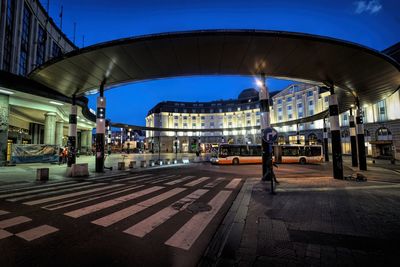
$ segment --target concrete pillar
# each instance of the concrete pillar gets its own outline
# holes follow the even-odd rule
[[[56,129],[55,140],[55,144],[61,146],[63,145],[63,131],[64,123],[63,121],[60,121],[56,122]]]
[[[104,172],[104,163],[105,135],[105,130],[106,130],[105,126],[106,122],[105,115],[106,117],[106,100],[104,96],[104,83],[103,81],[100,87],[100,95],[97,99],[96,130],[96,156],[95,154],[96,160],[95,162],[96,166],[95,171],[98,172]]]
[[[88,131],[86,130],[82,130],[81,133],[81,150],[82,152],[86,152],[88,148],[88,138],[87,134],[88,136]]]
[[[266,76],[262,75],[261,80],[262,85],[260,87],[259,91],[260,113],[261,136],[262,138],[262,180],[272,180],[273,169],[272,168],[272,143],[266,138],[269,138],[269,134],[272,133],[272,129],[270,125],[269,102],[269,92],[265,82],[265,77]]]
[[[6,164],[7,158],[7,143],[8,139],[9,119],[9,97],[8,95],[0,94],[0,166],[4,166]]]
[[[329,162],[329,157],[328,140],[328,134],[326,125],[326,121],[324,117],[323,122],[323,146],[325,158],[325,162]]]
[[[76,163],[76,156],[77,136],[77,108],[75,100],[75,96],[73,96],[70,115],[69,118],[69,130],[67,146],[68,146],[68,153],[67,166],[70,167],[74,164]]]
[[[89,151],[92,151],[92,147],[93,143],[92,145],[93,141],[92,141],[93,139],[92,130],[88,130],[87,141]]]
[[[362,170],[367,170],[366,154],[365,145],[364,129],[363,122],[362,112],[359,101],[357,98],[356,124],[357,143],[358,149],[359,169]]]
[[[352,165],[353,167],[357,167],[358,165],[357,154],[357,148],[356,133],[354,117],[353,112],[353,108],[351,108],[350,111],[349,121],[350,133],[351,151]]]
[[[56,143],[56,114],[51,112],[45,114],[45,119],[44,138],[44,144],[51,145],[55,145]]]
[[[329,113],[331,137],[332,149],[333,173],[334,179],[343,179],[343,170],[342,153],[341,138],[339,122],[339,111],[337,97],[334,93],[334,89],[333,85],[330,89],[331,94],[329,97]]]

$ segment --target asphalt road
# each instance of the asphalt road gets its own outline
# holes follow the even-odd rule
[[[48,184],[34,185],[21,183],[1,185],[0,192],[0,266],[195,266],[232,203],[248,175],[241,175],[236,172],[218,172],[219,168],[204,164],[198,164],[179,168],[166,168],[143,171],[121,177],[65,181]]]

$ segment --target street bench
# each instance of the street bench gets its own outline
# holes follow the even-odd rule
[[[125,162],[118,162],[118,170],[125,170]]]
[[[141,169],[142,168],[146,168],[147,166],[147,162],[144,160],[142,160],[140,164]]]
[[[37,171],[36,180],[39,181],[48,181],[49,177],[49,168],[38,168]]]
[[[70,176],[73,177],[85,177],[89,176],[88,163],[82,163],[78,164],[73,164],[71,165]]]
[[[129,166],[130,170],[131,169],[136,167],[136,161],[130,161]]]

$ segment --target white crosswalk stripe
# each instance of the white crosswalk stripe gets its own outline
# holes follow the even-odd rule
[[[194,243],[221,208],[228,198],[232,192],[230,191],[221,191],[207,204],[211,206],[211,210],[206,212],[197,213],[186,223],[169,239],[164,244],[175,247],[186,250],[189,250]]]
[[[228,183],[225,187],[225,189],[235,189],[240,183],[242,179],[240,178],[236,178],[232,180],[230,180],[232,181]]]
[[[60,190],[47,192],[36,194],[30,194],[30,195],[13,198],[5,199],[10,202],[15,202],[23,200],[25,200],[33,198],[47,196],[62,193],[74,191],[88,188],[97,187],[101,185],[104,185],[104,183],[90,184],[92,183],[88,184],[87,185],[74,187]]]
[[[220,177],[209,183],[204,186],[206,188],[212,188],[216,186],[225,180],[225,178],[221,177]]]
[[[184,210],[191,204],[202,196],[210,190],[204,189],[199,189],[178,201],[168,207],[163,209],[155,214],[132,226],[124,231],[125,233],[139,237],[143,237],[162,224],[168,220],[181,211]]]
[[[137,213],[141,211],[167,199],[188,189],[185,188],[175,188],[164,193],[134,205],[128,207],[96,220],[91,222],[92,223],[106,227],[111,225]]]
[[[77,196],[84,195],[95,192],[102,191],[113,188],[123,186],[123,184],[112,184],[114,185],[110,185],[82,191],[67,194],[61,195],[59,195],[52,197],[41,199],[25,202],[22,204],[33,206],[31,205],[36,205],[54,201],[63,199]],[[103,183],[97,183],[99,184],[95,184],[95,186],[103,185]]]
[[[74,184],[79,182],[76,181],[69,181],[65,182],[54,182],[46,184],[31,184],[28,186],[18,187],[14,189],[8,189],[0,190],[0,194],[1,193],[6,191],[8,193],[17,192],[25,190],[33,190],[37,188],[44,189],[44,188],[53,187],[59,185]]]
[[[8,219],[7,219],[0,221],[0,229],[4,229],[9,227],[21,224],[27,222],[31,221],[31,219],[27,217],[23,216],[17,216],[19,217],[15,217]]]
[[[76,198],[72,200],[64,201],[41,207],[47,210],[55,210],[68,207],[87,202],[102,198],[108,197],[113,195],[120,194],[124,192],[133,190],[139,188],[144,187],[144,185],[141,185],[137,186],[130,186],[126,187],[123,189],[115,191],[109,193],[105,193],[95,194],[88,197],[89,196],[78,198]]]
[[[77,183],[65,185],[60,185],[62,186],[56,185],[50,188],[39,189],[23,191],[24,192],[10,193],[0,195],[0,198],[4,198],[15,197],[29,194],[36,193],[44,192],[62,189],[66,188],[77,187],[88,184],[90,184],[90,182],[84,182],[80,183]]]
[[[112,180],[112,182],[118,182],[125,181],[134,180],[140,182],[138,181],[146,180],[142,178],[150,176],[153,174],[142,174],[144,175],[132,176],[126,178],[116,179]]]
[[[185,186],[192,187],[197,185],[211,178],[209,177],[203,177],[199,178],[195,180],[184,185]]]
[[[9,212],[4,210],[0,210],[0,215],[4,215],[9,213]]]
[[[59,229],[56,228],[48,225],[42,225],[37,227],[21,232],[15,235],[27,241],[31,241],[50,234],[58,231]]]
[[[1,240],[8,237],[12,236],[13,234],[5,230],[1,229],[0,230],[0,240]]]
[[[180,176],[178,175],[171,175],[158,179],[151,181],[150,184],[153,184],[162,182],[173,179],[174,178],[176,178]]]
[[[172,182],[165,183],[165,185],[174,185],[179,183],[184,182],[195,177],[196,176],[187,176],[185,177],[171,181]]]
[[[136,192],[110,200],[106,201],[96,204],[79,209],[70,212],[64,213],[66,215],[70,217],[76,218],[96,212],[119,204],[140,197],[154,192],[162,189],[165,187],[157,186],[153,186],[155,187],[148,188],[141,191]]]

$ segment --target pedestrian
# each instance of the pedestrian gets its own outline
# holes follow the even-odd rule
[[[66,164],[67,162],[68,153],[68,149],[65,145],[63,152],[63,164]]]

